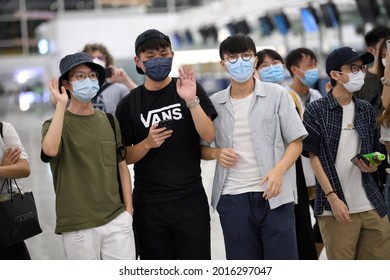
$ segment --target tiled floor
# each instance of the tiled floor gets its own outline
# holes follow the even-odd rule
[[[33,190],[36,201],[40,223],[44,232],[26,241],[28,247],[32,258],[38,260],[59,260],[64,259],[64,255],[60,236],[54,233],[55,222],[54,193],[49,165],[41,162],[40,157],[41,125],[45,119],[52,117],[53,109],[49,106],[39,107],[27,112],[22,112],[17,108],[4,112],[0,112],[0,120],[12,123],[18,131],[30,159],[31,175],[27,178],[19,181],[26,190]],[[225,259],[224,244],[222,233],[217,212],[211,211],[211,233],[212,259],[217,260],[221,260]],[[202,162],[202,175],[204,184],[208,197],[211,198],[211,189],[215,162],[208,162]],[[132,172],[132,166],[129,167]]]

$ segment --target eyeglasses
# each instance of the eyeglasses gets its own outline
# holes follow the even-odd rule
[[[253,53],[252,53],[248,51],[246,52],[242,52],[241,55],[237,54],[229,54],[227,57],[228,62],[232,63],[236,63],[239,57],[241,57],[244,61],[248,61],[253,57]]]
[[[72,76],[75,76],[78,81],[83,81],[88,77],[92,80],[97,80],[99,75],[96,71],[92,71],[87,74],[87,73],[80,71],[78,72],[77,72]]]
[[[366,72],[367,66],[368,65],[359,65],[353,64],[348,67],[344,67],[344,69],[350,69],[350,70],[353,74],[357,74],[360,70],[361,71],[364,73]],[[339,68],[342,70],[343,70],[343,68]]]

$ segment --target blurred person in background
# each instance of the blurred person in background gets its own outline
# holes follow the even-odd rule
[[[369,102],[373,107],[377,118],[380,117],[383,111],[382,98],[382,84],[380,80],[382,76],[383,67],[382,64],[382,54],[380,50],[380,47],[385,38],[390,36],[390,27],[379,25],[366,33],[364,37],[367,48],[367,50],[374,55],[375,59],[369,66],[364,79],[364,83],[361,89],[355,92],[354,95]],[[387,175],[386,168],[390,167],[387,161],[378,166],[377,172],[373,173],[373,175],[378,182],[379,186],[383,190]],[[379,123],[375,131],[376,147],[376,151],[383,153],[386,153],[386,148],[379,142],[380,134],[380,126]]]
[[[254,72],[254,76],[264,82],[269,82],[278,84],[282,84],[285,77],[285,67],[283,59],[277,51],[270,49],[264,49],[259,51],[255,54],[257,58],[256,71]]]
[[[82,51],[86,53],[90,54],[94,62],[100,65],[106,69],[106,80],[102,87],[92,101],[94,107],[106,112],[114,114],[118,102],[134,88],[137,86],[131,78],[127,75],[126,71],[122,68],[116,68],[114,65],[114,61],[112,56],[104,45],[97,43],[85,45]]]
[[[2,122],[2,130],[0,130],[0,189],[3,184],[5,179],[16,179],[28,177],[30,174],[30,168],[27,154],[26,153],[18,134],[12,124],[6,122]],[[28,250],[24,241],[22,241],[6,247],[0,248],[0,260],[31,260],[30,255]],[[8,190],[5,186],[4,189],[0,190],[0,199],[1,201],[9,199],[10,193],[9,195]],[[0,230],[4,230],[1,226],[0,224]]]
[[[382,43],[386,37],[390,36],[390,27],[380,25],[375,27],[371,30],[366,33],[364,37],[365,43],[368,51],[374,55],[375,59],[368,67],[362,88],[353,94],[358,98],[363,99],[369,102],[374,108],[377,117],[380,116],[383,110],[381,103],[381,87],[377,88],[380,83],[380,77],[378,76],[378,72],[379,68],[382,63],[381,59],[382,55],[380,51],[380,47]]]
[[[390,39],[390,37],[386,37],[382,43],[380,47],[378,55],[378,60],[382,61],[378,65],[377,74],[380,79],[381,83],[383,87],[382,94],[382,103],[384,108],[384,112],[378,119],[379,123],[381,126],[381,135],[380,142],[385,145],[386,150],[387,154],[387,163],[390,163],[390,99],[390,53],[389,55],[390,50],[387,49],[386,41]],[[390,175],[389,169],[386,169],[387,173],[387,177],[385,185],[384,190],[385,203],[388,210],[388,217],[390,220]]]
[[[298,198],[298,204],[295,209],[298,217],[297,221],[298,235],[298,249],[300,254],[300,258],[305,259],[314,259],[318,258],[323,248],[323,243],[317,220],[314,226],[314,231],[312,226],[310,212],[308,217],[308,211],[310,211],[310,203],[314,208],[315,190],[315,177],[308,158],[301,156],[300,158],[301,162],[298,162],[298,170],[302,168],[304,176],[297,176]],[[290,73],[293,80],[292,85],[285,85],[296,105],[297,110],[302,118],[307,104],[322,98],[321,93],[312,87],[317,83],[319,77],[317,63],[317,59],[313,51],[307,48],[296,48],[286,55],[286,67]]]

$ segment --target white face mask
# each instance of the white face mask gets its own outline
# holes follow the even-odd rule
[[[344,83],[339,80],[340,83],[351,93],[355,92],[360,90],[364,83],[365,73],[364,73],[361,71],[357,72],[359,73],[353,74],[355,73],[350,73],[348,74],[349,80],[348,82]]]
[[[382,58],[382,63],[385,68],[386,66],[386,58]]]

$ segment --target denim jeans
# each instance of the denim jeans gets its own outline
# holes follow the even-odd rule
[[[263,192],[251,192],[237,195],[222,195],[217,207],[223,232],[225,244],[226,256],[228,260],[286,260],[294,260],[298,259],[297,245],[295,227],[295,223],[294,206],[293,202],[282,205],[274,209],[270,209],[269,202],[262,197]]]

